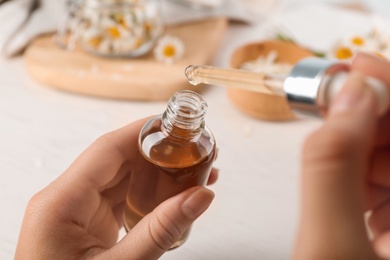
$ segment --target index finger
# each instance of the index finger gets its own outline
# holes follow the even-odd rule
[[[366,75],[379,79],[386,84],[390,91],[390,62],[372,55],[364,53],[358,53],[352,62],[351,69],[359,71]],[[379,121],[378,129],[376,139],[376,146],[383,146],[390,145],[390,135],[388,134],[390,130],[390,111],[388,111]]]
[[[386,60],[377,57],[366,53],[358,53],[351,63],[351,69],[353,70],[357,70],[363,73],[363,74],[371,76],[379,79],[383,81],[386,85],[390,86],[390,72],[389,74],[390,67],[390,63]]]

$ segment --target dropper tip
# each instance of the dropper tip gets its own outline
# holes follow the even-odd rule
[[[199,84],[194,78],[194,71],[196,67],[197,66],[191,65],[189,66],[185,69],[185,75],[189,83],[193,85],[197,85]]]

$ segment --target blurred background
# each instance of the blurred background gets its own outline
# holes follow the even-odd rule
[[[176,1],[162,0],[164,5],[164,30],[151,30],[148,24],[141,24],[149,38],[154,33],[173,36],[160,42],[156,40],[145,53],[138,56],[112,57],[89,52],[76,41],[73,48],[66,50],[53,43],[53,36],[63,24],[64,17],[71,12],[58,2],[46,0],[37,5],[35,1],[11,0],[0,2],[0,47],[2,51],[0,65],[0,259],[13,259],[25,207],[30,197],[60,175],[87,146],[101,135],[140,118],[162,113],[166,106],[167,97],[178,89],[194,88],[202,94],[209,105],[206,122],[215,135],[219,149],[219,156],[214,165],[221,171],[218,183],[211,187],[217,195],[214,203],[195,225],[188,241],[181,247],[164,255],[161,259],[289,259],[293,243],[299,207],[299,165],[301,145],[306,135],[321,125],[322,119],[314,117],[300,117],[291,110],[285,100],[274,100],[242,92],[233,94],[221,86],[192,87],[184,77],[184,68],[191,64],[205,64],[225,68],[231,67],[233,54],[250,43],[262,45],[269,40],[280,40],[280,36],[292,40],[295,47],[315,55],[320,53],[334,59],[340,47],[345,47],[353,54],[357,46],[348,45],[348,40],[355,38],[369,42],[370,33],[375,29],[383,51],[380,55],[386,58],[389,39],[387,18],[390,14],[390,2],[383,0],[250,0],[202,1],[215,6],[204,9],[178,5]],[[160,45],[164,57],[157,57],[153,48]],[[173,45],[178,56],[166,51],[166,47]],[[115,40],[120,30],[114,28],[109,32]],[[63,36],[67,41],[71,40],[68,29]],[[78,34],[77,23],[69,26]],[[125,46],[118,43],[115,48],[127,50]],[[366,51],[377,52],[371,44]],[[290,49],[282,48],[282,52],[291,53]],[[103,49],[112,51],[113,46]],[[96,36],[92,29],[89,35]],[[115,17],[118,24],[122,20]]]

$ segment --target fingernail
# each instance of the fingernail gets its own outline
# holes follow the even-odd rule
[[[364,76],[357,72],[351,72],[348,77],[344,86],[338,94],[332,103],[330,110],[330,115],[338,114],[353,110],[364,100],[369,90],[364,80]]]
[[[194,219],[196,218],[208,208],[215,196],[213,192],[203,187],[201,187],[194,192],[182,203],[181,208],[182,211],[184,215],[190,219]]]

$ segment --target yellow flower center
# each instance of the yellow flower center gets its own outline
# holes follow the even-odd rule
[[[359,46],[363,46],[365,42],[363,38],[359,37],[353,37],[351,40],[351,42],[355,45]]]
[[[88,44],[93,48],[97,48],[100,44],[102,41],[102,37],[100,36],[97,36],[93,37],[88,40]]]
[[[145,23],[144,26],[144,30],[148,33],[150,33],[152,30],[153,29],[153,25],[149,23]]]
[[[352,51],[349,48],[345,47],[340,47],[336,52],[336,57],[339,59],[348,59],[352,57],[353,55]]]
[[[163,55],[166,57],[173,57],[176,53],[176,48],[172,45],[166,45],[163,50]]]
[[[113,38],[116,39],[120,37],[120,30],[119,32],[118,28],[114,27],[109,27],[107,30],[108,34]]]
[[[88,41],[89,46],[91,46],[91,47],[96,49],[98,46],[99,48],[99,46],[102,41],[103,40],[101,36],[97,36],[90,38]]]
[[[141,38],[137,38],[134,43],[134,46],[137,50],[143,43],[143,39]]]
[[[128,27],[123,17],[121,17],[118,19],[118,23],[124,27],[124,28],[128,28]]]

